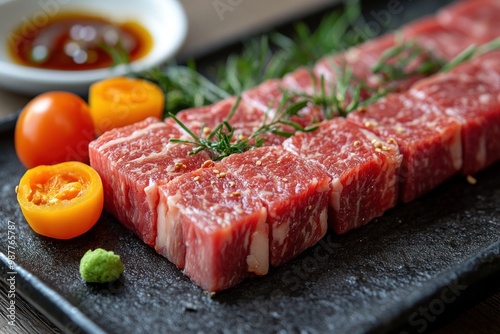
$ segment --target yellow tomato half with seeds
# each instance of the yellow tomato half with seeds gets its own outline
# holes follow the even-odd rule
[[[60,239],[70,239],[83,234],[93,227],[98,220],[103,209],[103,186],[100,176],[92,167],[80,162],[71,161],[53,165],[42,165],[28,170],[21,179],[17,190],[17,199],[24,216],[32,229],[40,235]]]

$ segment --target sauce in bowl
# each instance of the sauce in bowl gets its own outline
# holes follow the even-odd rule
[[[34,19],[26,22],[10,34],[8,42],[9,54],[19,64],[37,68],[61,70],[89,70],[110,67],[125,56],[127,61],[133,61],[145,56],[152,48],[152,38],[148,31],[138,23],[134,22],[115,23],[101,17],[88,14],[72,13],[66,13],[55,16],[38,25]]]

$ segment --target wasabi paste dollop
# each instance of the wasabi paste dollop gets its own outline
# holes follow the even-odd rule
[[[107,251],[101,248],[98,248],[93,251],[89,250],[85,253],[80,262],[80,274],[85,281],[91,283],[102,283],[111,282],[117,280],[124,271],[124,266],[119,255],[117,255],[112,251]]]

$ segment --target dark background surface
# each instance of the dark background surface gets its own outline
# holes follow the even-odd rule
[[[293,261],[279,268],[273,268],[268,276],[246,281],[231,290],[209,297],[172,265],[145,245],[105,212],[98,224],[86,235],[69,241],[56,241],[36,235],[26,224],[15,199],[14,189],[24,170],[15,156],[11,130],[1,133],[0,155],[1,251],[7,252],[7,226],[11,221],[16,233],[16,285],[18,321],[25,315],[27,328],[31,324],[41,332],[50,332],[55,328],[36,312],[23,305],[20,297],[24,296],[65,331],[74,332],[144,333],[175,332],[307,332],[312,333],[335,332],[406,332],[420,333],[428,330],[494,333],[497,329],[499,316],[498,280],[500,273],[500,168],[498,164],[477,175],[478,183],[472,186],[462,177],[456,177],[421,199],[407,205],[400,205],[366,227],[343,236],[329,234],[318,244]],[[78,272],[79,259],[87,249],[98,247],[113,250],[122,256],[127,270],[118,282],[108,285],[92,285],[84,283]],[[446,1],[420,1],[419,7],[406,1],[405,14],[391,21],[391,27],[433,10]],[[200,64],[206,66],[239,46],[234,46],[201,59]],[[0,330],[23,332],[22,328],[12,329],[1,318]],[[9,275],[6,259],[2,258],[2,279]],[[6,287],[2,286],[2,315],[6,307]],[[309,20],[313,26],[318,16],[311,16]],[[462,317],[447,325],[459,313]],[[371,8],[367,6],[368,20]]]

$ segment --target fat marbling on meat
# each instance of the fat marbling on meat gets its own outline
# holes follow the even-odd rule
[[[299,158],[279,146],[274,146],[254,149],[241,154],[232,155],[222,160],[225,170],[239,180],[242,189],[248,189],[253,196],[261,201],[267,210],[267,220],[270,231],[270,261],[272,265],[279,265],[285,263],[316,243],[326,234],[327,228],[328,186],[330,178],[326,173],[314,164]]]
[[[465,64],[451,72],[438,75],[421,81],[412,88],[410,92],[415,96],[430,103],[434,103],[444,114],[458,121],[462,125],[461,134],[462,138],[463,160],[462,173],[466,175],[475,173],[491,165],[500,158],[500,100],[500,93],[493,80],[481,80],[481,75],[477,76],[473,73],[482,70],[474,64]],[[496,73],[497,81],[500,76],[500,58],[496,59],[496,72],[494,66],[489,67],[489,73]]]
[[[332,179],[330,186],[330,208],[329,219],[331,228],[337,233],[342,234],[366,224],[376,217],[380,216],[387,210],[395,206],[398,200],[398,173],[402,158],[395,140],[386,142],[370,132],[346,121],[343,117],[323,122],[316,131],[307,133],[299,133],[283,142],[284,147],[302,158],[315,163],[325,170]]]
[[[400,199],[404,202],[408,202],[426,193],[454,175],[462,168],[462,156],[461,127],[459,122],[445,115],[436,107],[406,93],[392,94],[361,110],[348,115],[347,120],[372,132],[381,137],[385,141],[395,140],[403,156],[403,160],[400,170]]]
[[[156,208],[158,204],[157,186],[191,170],[198,169],[203,162],[209,158],[205,151],[198,155],[187,156],[192,149],[191,146],[177,144],[170,142],[170,138],[181,138],[181,133],[171,124],[167,124],[154,118],[149,118],[144,121],[106,132],[89,145],[90,164],[99,172],[104,186],[105,208],[114,215],[127,227],[133,231],[148,245],[154,246],[156,237]]]
[[[209,291],[217,291],[226,289],[240,282],[245,278],[254,275],[263,275],[268,272],[269,264],[267,211],[259,200],[251,194],[250,189],[244,189],[238,184],[238,179],[228,172],[222,164],[206,163],[205,167],[185,174],[159,187],[160,201],[158,208],[158,228],[157,249],[186,273],[196,284]]]

